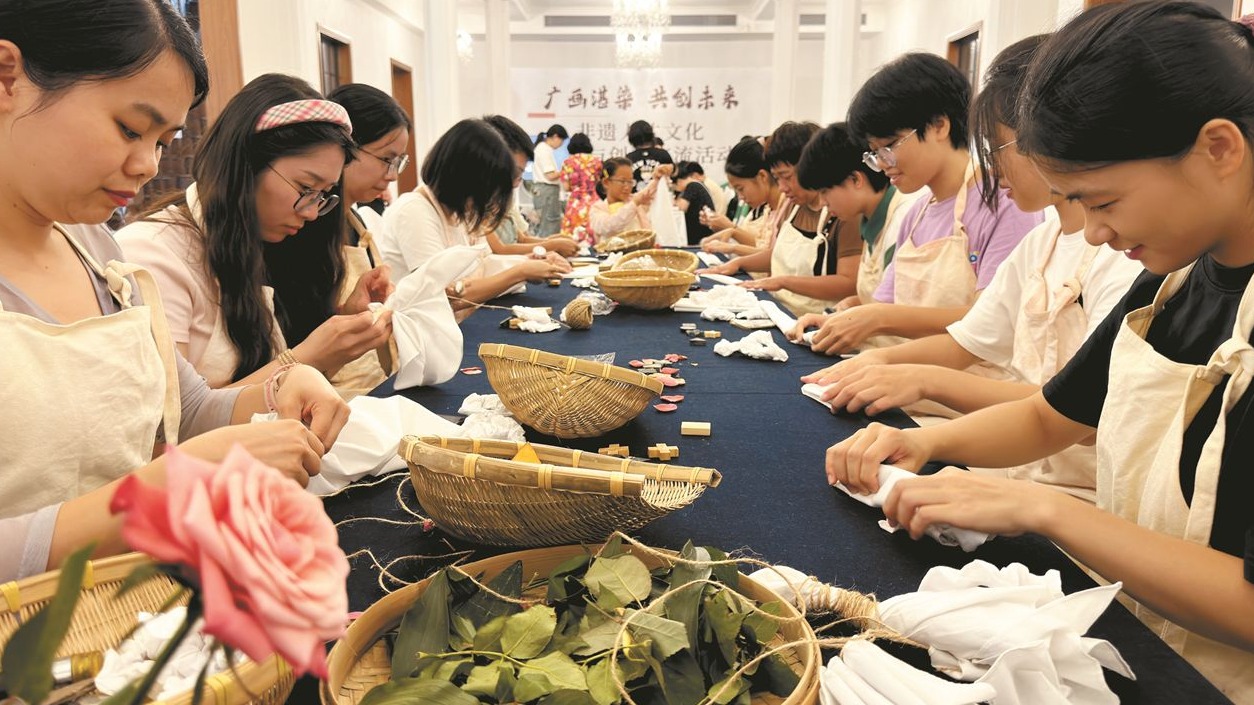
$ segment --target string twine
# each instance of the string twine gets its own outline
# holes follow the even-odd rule
[[[591,304],[587,299],[577,298],[570,301],[563,310],[562,316],[570,328],[576,330],[583,330],[588,329],[592,326],[594,318]]]

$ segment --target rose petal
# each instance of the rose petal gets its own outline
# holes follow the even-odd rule
[[[634,368],[640,368],[644,366],[644,362],[640,360],[631,360],[628,364]]]
[[[664,401],[672,403],[676,403],[680,402],[684,400],[684,395],[664,395],[660,397]]]
[[[663,413],[676,411],[678,407],[675,403],[663,403],[661,404],[655,404],[653,408],[658,411]]]
[[[661,373],[671,375],[676,375],[681,371],[677,368],[669,367],[665,367],[660,370]]]

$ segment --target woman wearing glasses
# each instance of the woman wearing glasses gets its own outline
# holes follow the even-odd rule
[[[341,250],[343,217],[319,218],[339,211],[339,198],[333,191],[354,148],[349,117],[341,106],[325,99],[298,78],[269,73],[252,81],[233,97],[204,138],[193,162],[194,185],[138,222],[120,230],[117,237],[129,259],[151,270],[161,290],[174,342],[212,387],[256,383],[283,365],[300,361],[331,376],[347,363],[386,343],[391,329],[390,312],[375,318],[365,305],[386,295],[386,277],[363,277],[342,305],[339,301],[345,267]]]
[[[654,176],[645,187],[633,193],[636,182],[633,176],[633,164],[627,157],[614,157],[604,161],[601,172],[601,185],[606,196],[594,204],[590,210],[589,217],[591,229],[597,242],[601,242],[627,231],[638,229],[649,229],[651,225],[648,210],[657,191],[658,179],[669,174],[674,166],[670,164],[659,165],[653,172]]]

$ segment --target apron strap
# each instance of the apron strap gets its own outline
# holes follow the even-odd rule
[[[358,246],[366,250],[371,267],[376,267],[382,262],[382,258],[373,235],[366,226],[361,216],[357,213],[355,208],[349,208],[350,215],[349,220],[351,225],[359,238]]]

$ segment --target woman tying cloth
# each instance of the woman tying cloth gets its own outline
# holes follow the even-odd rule
[[[0,408],[0,439],[6,451],[0,483],[5,500],[0,527],[0,580],[6,581],[57,568],[70,553],[94,541],[97,557],[125,551],[120,518],[110,514],[109,503],[121,478],[132,472],[149,484],[165,484],[165,458],[152,459],[159,437],[194,456],[219,462],[235,444],[304,485],[346,421],[348,409],[318,372],[306,366],[285,367],[259,385],[214,392],[176,352],[167,332],[159,294],[144,270],[122,263],[118,246],[105,235],[79,241],[55,223],[102,224],[154,176],[162,153],[208,88],[208,72],[193,31],[169,4],[158,0],[52,0],[31,5],[0,3],[0,343],[6,352],[0,359],[5,395]],[[247,424],[254,414],[277,410],[286,421]]]
[[[534,158],[533,145],[529,136],[518,124],[503,115],[486,115],[483,120],[491,125],[505,141],[514,160],[516,168],[508,213],[486,237],[491,253],[499,255],[533,255],[537,245],[549,252],[566,257],[574,256],[579,251],[579,245],[573,238],[559,235],[541,238],[530,235],[526,221],[518,209],[517,189],[522,184],[522,175],[527,163]]]
[[[1047,37],[1040,35],[1016,42],[997,56],[988,71],[987,79],[972,108],[973,138],[983,173],[988,175],[984,193],[1003,192],[1027,213],[1053,205],[1059,214],[1031,231],[1000,267],[986,291],[963,318],[949,326],[946,333],[867,352],[801,379],[828,386],[822,396],[837,408],[870,415],[930,399],[962,414],[1034,394],[1065,365],[1126,292],[1143,268],[1117,251],[1084,242],[1084,207],[1053,192],[1015,143],[1020,107],[1018,97],[1030,62]],[[1091,446],[1076,445],[1048,458],[1011,469],[975,469],[981,473],[1041,481],[1093,502],[1096,456]],[[963,371],[978,362],[989,362],[1010,372],[1009,379],[995,379]]]
[[[724,168],[728,181],[741,204],[747,207],[743,218],[734,222],[723,213],[701,214],[702,222],[716,232],[701,241],[702,249],[707,252],[745,256],[753,254],[769,247],[783,209],[784,196],[770,173],[762,143],[757,138],[747,138],[738,143],[729,153]]]
[[[828,479],[859,491],[875,490],[881,461],[914,470],[933,459],[992,467],[1014,466],[1043,457],[1097,434],[1097,507],[1035,484],[950,470],[895,485],[884,506],[886,516],[918,537],[926,526],[938,523],[1000,534],[1039,533],[1107,580],[1121,580],[1141,619],[1236,703],[1254,703],[1254,517],[1248,509],[1254,492],[1251,376],[1254,369],[1254,150],[1254,33],[1206,6],[1188,1],[1101,6],[1084,12],[1049,39],[1034,61],[1024,84],[1017,147],[1032,158],[1051,188],[1086,207],[1085,239],[1123,251],[1147,269],[1066,367],[1038,393],[930,428],[899,431],[875,424],[828,450]]]
[[[230,100],[203,140],[193,161],[194,184],[140,221],[123,228],[116,237],[129,258],[151,270],[161,290],[174,342],[213,388],[261,382],[281,366],[301,361],[331,377],[347,364],[387,343],[392,328],[390,311],[376,318],[366,307],[371,301],[383,301],[391,290],[388,271],[383,266],[365,273],[340,306],[343,278],[343,218],[334,189],[353,148],[350,122],[343,106],[324,99],[299,78],[270,73],[253,80]]]
[[[598,243],[604,244],[607,240],[630,230],[649,229],[651,225],[648,209],[656,193],[660,179],[670,174],[674,167],[673,163],[656,166],[646,187],[633,193],[635,182],[632,176],[632,162],[624,157],[614,157],[604,161],[602,171],[602,186],[606,197],[594,204],[590,213],[590,225]]]

